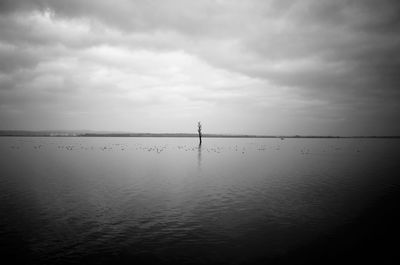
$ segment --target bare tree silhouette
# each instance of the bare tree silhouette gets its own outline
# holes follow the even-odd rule
[[[202,143],[202,126],[200,120],[198,123],[198,129],[199,141],[199,145],[203,144]]]

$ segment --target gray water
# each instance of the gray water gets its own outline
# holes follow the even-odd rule
[[[399,182],[395,176],[399,173],[396,157],[400,141],[393,139],[244,139],[205,138],[202,146],[198,147],[196,138],[148,138],[0,137],[0,234],[2,241],[12,252],[24,254],[30,263],[50,264],[61,263],[102,263],[116,259],[133,261],[144,257],[146,261],[202,264],[219,263],[240,264],[259,257],[282,255],[351,222],[379,196]]]

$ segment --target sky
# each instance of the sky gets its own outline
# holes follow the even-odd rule
[[[91,130],[133,132],[177,132],[196,133],[198,120],[202,122],[204,133],[303,135],[400,135],[400,1],[396,0],[205,0],[115,0],[68,0],[0,0],[0,130]]]

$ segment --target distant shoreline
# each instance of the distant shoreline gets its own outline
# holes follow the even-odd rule
[[[117,133],[89,132],[84,132],[62,131],[0,131],[0,136],[7,137],[76,137],[151,137],[190,138],[195,138],[199,136],[197,134],[185,133]],[[319,138],[324,139],[329,138],[366,139],[400,139],[400,136],[335,136],[313,135],[267,135],[227,134],[203,134],[202,137],[207,138],[278,138],[282,139],[289,138],[287,139],[298,138]]]

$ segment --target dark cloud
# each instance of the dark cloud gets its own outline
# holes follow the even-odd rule
[[[259,31],[243,40],[243,52],[254,60],[247,60],[247,64],[234,64],[229,57],[226,61],[218,61],[218,57],[213,57],[208,59],[218,65],[256,77],[263,78],[281,85],[303,87],[306,92],[311,90],[315,96],[332,99],[341,98],[345,95],[361,100],[365,97],[375,96],[380,97],[398,95],[399,80],[400,36],[399,20],[400,2],[396,1],[298,1],[288,7],[286,12],[281,12],[284,25],[270,28],[266,27],[264,33],[261,26]],[[283,62],[288,68],[270,67],[274,65],[279,66]],[[293,69],[289,70],[292,63]]]
[[[24,51],[16,50],[12,48],[7,48],[0,47],[0,72],[7,73],[5,74],[21,69],[34,67],[37,63],[38,62],[39,58],[32,54],[28,51]]]

